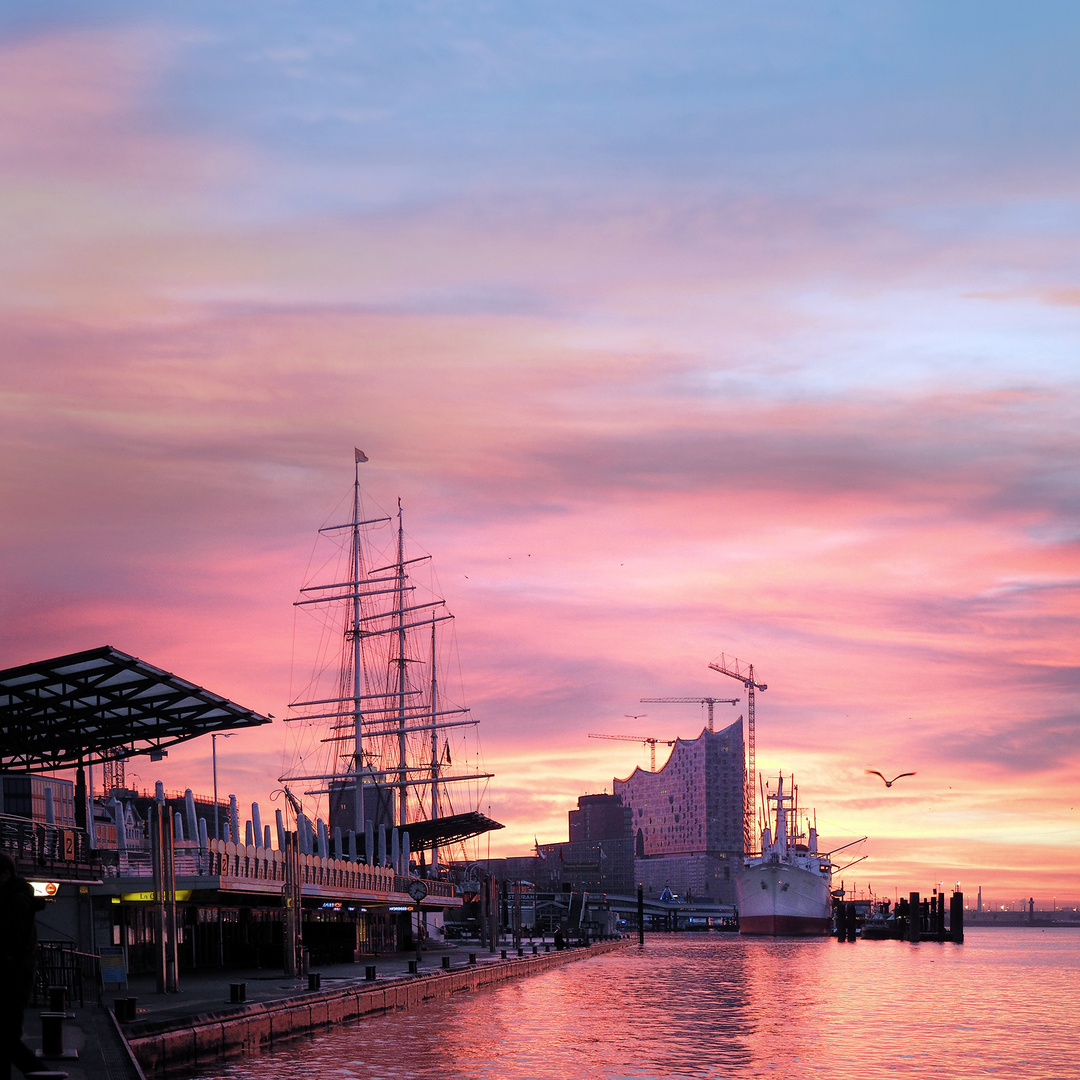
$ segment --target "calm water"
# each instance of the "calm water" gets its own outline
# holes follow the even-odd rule
[[[616,1078],[783,1077],[840,1080],[906,1076],[945,1078],[998,1077],[1080,1079],[1080,929],[973,929],[964,945],[747,939],[725,935],[648,936],[645,946],[575,963],[501,987],[374,1018],[299,1040],[273,1053],[208,1069],[201,1076],[239,1080],[291,1080],[295,1078],[445,1078],[511,1080]]]

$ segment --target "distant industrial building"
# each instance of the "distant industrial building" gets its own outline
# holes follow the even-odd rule
[[[534,875],[540,888],[556,892],[572,889],[597,894],[611,893],[628,896],[636,887],[633,840],[630,829],[630,812],[619,797],[609,794],[580,796],[577,810],[569,811],[569,842],[537,845]]]

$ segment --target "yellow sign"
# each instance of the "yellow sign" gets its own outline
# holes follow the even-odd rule
[[[144,892],[134,892],[121,894],[120,900],[124,902],[154,902],[156,898],[153,891],[148,891]],[[175,896],[176,902],[181,902],[190,901],[192,894],[192,890],[176,890]]]

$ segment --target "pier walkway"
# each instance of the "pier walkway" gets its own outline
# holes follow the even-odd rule
[[[558,951],[540,939],[522,944],[522,956],[509,944],[494,953],[475,944],[443,945],[424,952],[414,974],[415,952],[368,957],[360,962],[322,965],[312,971],[317,978],[287,976],[265,969],[181,973],[179,992],[158,994],[155,975],[130,976],[127,988],[105,990],[101,1005],[70,1006],[63,1027],[63,1049],[77,1052],[77,1059],[47,1059],[41,1067],[66,1072],[71,1080],[133,1080],[160,1075],[166,1058],[183,1061],[197,1043],[200,1062],[210,1059],[203,1047],[216,1041],[224,1052],[257,1051],[275,1040],[367,1014],[408,1007],[453,992],[501,982],[630,944],[629,938]],[[41,1010],[27,1009],[25,1042],[34,1050],[42,1046]],[[117,999],[135,999],[135,1018],[119,1024],[112,1014]],[[366,979],[368,965],[376,966],[375,981]],[[242,984],[243,1002],[233,1000]]]

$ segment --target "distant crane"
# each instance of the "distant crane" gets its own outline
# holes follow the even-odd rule
[[[747,771],[744,784],[744,851],[749,852],[754,849],[753,821],[755,804],[754,791],[756,769],[755,750],[755,690],[765,691],[768,685],[755,682],[753,664],[743,667],[736,658],[727,659],[722,653],[719,662],[715,661],[709,664],[709,668],[740,681],[748,693],[747,713],[748,717],[747,757]]]
[[[643,737],[594,733],[589,733],[588,737],[593,738],[612,740],[638,742],[649,747],[650,753],[650,772],[656,772],[656,748],[657,744],[672,747],[677,740],[664,741],[651,737]]]
[[[694,698],[690,697],[665,697],[663,698],[652,698],[638,699],[643,703],[695,703],[708,706],[707,719],[707,730],[712,734],[714,730],[714,704],[729,704],[733,706],[739,702],[740,698],[730,699],[719,699],[711,697]]]

